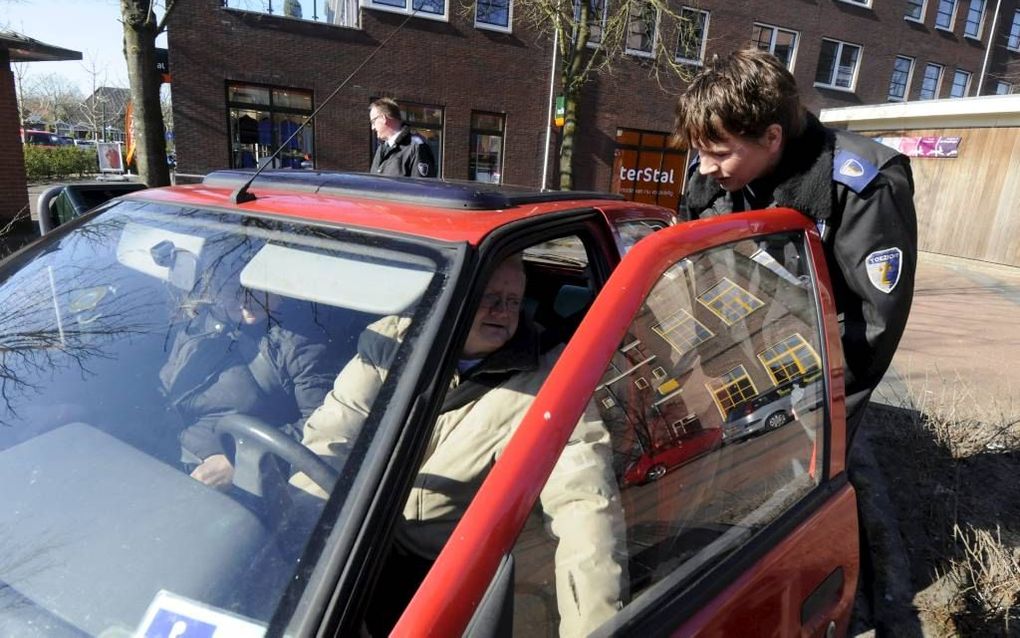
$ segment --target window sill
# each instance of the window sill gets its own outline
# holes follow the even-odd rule
[[[675,58],[675,62],[679,64],[690,66],[699,67],[703,66],[703,60],[699,59],[693,59],[681,58],[677,57],[679,58]]]
[[[870,1],[866,2],[857,2],[853,0],[836,0],[841,3],[861,8],[872,9],[872,5]]]
[[[336,27],[348,29],[360,30],[360,25],[353,25],[337,24],[328,22],[323,19],[301,18],[283,15],[282,13],[269,13],[266,11],[257,11],[227,6],[221,7],[221,9],[228,12],[237,14],[239,17],[278,20],[286,21],[285,24],[298,25],[318,25],[328,27]]]
[[[495,24],[481,22],[475,21],[474,27],[477,29],[507,34],[512,33],[512,27]]]
[[[944,27],[936,25],[934,28],[935,30],[940,31],[946,33],[953,34],[953,30],[952,26],[948,27]]]
[[[625,54],[631,56],[649,59],[654,57],[654,53],[640,50],[625,49]]]
[[[975,41],[976,42],[980,42],[982,37],[979,33],[979,35],[970,35],[965,33],[963,36],[964,38]]]
[[[816,88],[823,88],[829,90],[847,93],[855,93],[855,88],[849,88],[816,82],[812,85]]]
[[[924,23],[923,17],[921,18],[915,18],[908,16],[903,16],[905,21],[923,25]]]

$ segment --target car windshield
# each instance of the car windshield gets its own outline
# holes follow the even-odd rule
[[[370,466],[382,427],[363,427],[353,435],[349,452],[326,460],[305,446],[304,422],[330,392],[338,372],[355,356],[361,338],[383,322],[399,323],[402,331],[389,335],[392,366],[377,392],[363,395],[363,422],[377,426],[394,401],[373,399],[398,382],[406,353],[420,346],[416,331],[436,312],[439,293],[448,283],[450,250],[407,240],[155,203],[123,201],[5,262],[0,273],[0,480],[4,496],[0,516],[0,635],[171,635],[179,617],[230,630],[225,635],[260,635],[288,589],[302,586],[295,576],[329,495],[330,529],[343,531],[350,486]],[[293,476],[302,476],[309,489],[297,489]],[[166,625],[165,633],[140,631]]]

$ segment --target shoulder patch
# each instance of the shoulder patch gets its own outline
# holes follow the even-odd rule
[[[895,247],[873,252],[868,255],[865,261],[868,277],[873,286],[881,292],[888,294],[895,288],[900,278],[902,259],[902,252],[900,248]]]
[[[428,177],[431,171],[429,163],[423,161],[417,163],[417,171],[421,177]]]
[[[869,185],[879,173],[879,168],[861,156],[841,148],[835,155],[833,161],[833,181],[841,183],[845,185],[855,192],[859,192]]]

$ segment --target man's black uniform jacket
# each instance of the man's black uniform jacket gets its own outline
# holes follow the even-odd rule
[[[370,173],[392,176],[415,177],[437,177],[436,163],[431,149],[421,136],[411,133],[410,129],[405,125],[395,139],[392,144],[380,143],[373,158]]]

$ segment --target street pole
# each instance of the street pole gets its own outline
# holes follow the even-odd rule
[[[995,30],[997,26],[997,20],[1001,5],[1001,0],[997,0],[996,7],[994,12],[990,31],[989,32],[988,40],[977,87],[976,95],[980,95],[983,87],[985,75],[991,50],[995,39]]]
[[[552,52],[552,58],[550,71],[549,92],[547,120],[546,128],[545,145],[543,157],[543,167],[541,189],[546,190],[548,183],[547,178],[548,174],[549,152],[553,123],[553,116],[556,68],[556,60],[558,45],[558,41],[559,27],[557,18],[557,23],[554,30],[554,38]]]

